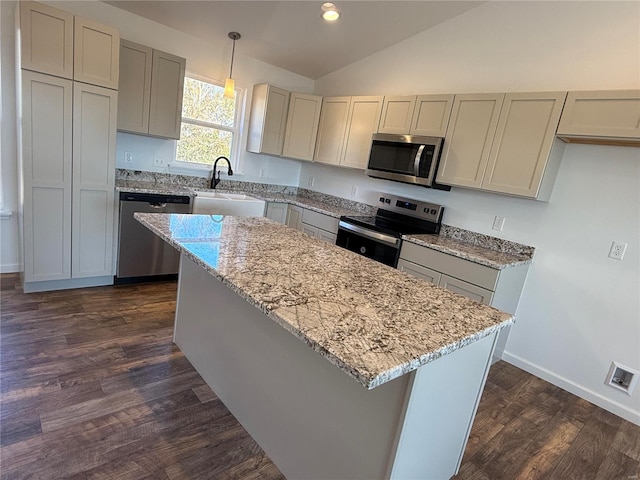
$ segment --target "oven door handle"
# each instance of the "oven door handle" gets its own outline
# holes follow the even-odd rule
[[[389,235],[377,232],[372,231],[340,220],[339,224],[339,228],[351,231],[360,235],[380,242],[399,249],[400,239]]]

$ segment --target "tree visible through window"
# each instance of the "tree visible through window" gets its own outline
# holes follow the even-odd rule
[[[180,139],[177,144],[176,160],[186,162],[204,164],[212,164],[215,159],[221,155],[231,158],[233,142],[233,138],[236,133],[235,117],[237,96],[233,98],[223,98],[224,87],[192,78],[186,77],[184,87],[181,133]]]

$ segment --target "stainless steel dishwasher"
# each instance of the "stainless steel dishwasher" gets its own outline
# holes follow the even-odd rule
[[[154,213],[191,213],[191,197],[184,195],[169,195],[120,192],[119,223],[119,236],[117,270],[115,280],[116,284],[176,278],[179,267],[179,253],[172,247],[133,218],[135,212]]]

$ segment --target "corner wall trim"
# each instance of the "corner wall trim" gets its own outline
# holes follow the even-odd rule
[[[550,383],[563,389],[637,425],[640,426],[640,411],[636,411],[626,406],[612,400],[541,367],[507,351],[505,351],[502,356],[503,360],[516,366]]]

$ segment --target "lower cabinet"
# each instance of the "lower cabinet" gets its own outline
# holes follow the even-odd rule
[[[515,314],[528,271],[529,265],[518,265],[501,269],[492,268],[408,242],[403,242],[397,269],[409,274],[476,301],[510,313]],[[510,329],[506,328],[501,333],[494,354],[494,358],[501,358]]]
[[[335,244],[336,240],[338,225],[338,219],[332,217],[327,215],[297,206],[291,205],[284,203],[270,202],[267,206],[267,212],[266,217],[279,223],[285,224],[302,232],[330,243]]]

